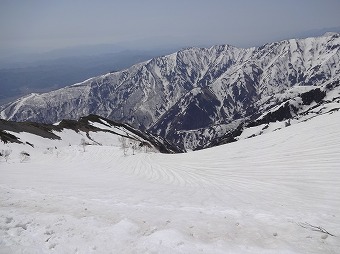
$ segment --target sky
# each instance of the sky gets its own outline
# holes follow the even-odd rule
[[[336,28],[340,30],[340,0],[213,0],[95,0],[60,0],[56,1],[36,0],[0,0],[0,54],[7,54],[11,52],[31,52],[39,53],[55,49],[83,45],[110,44],[117,44],[137,48],[144,48],[176,46],[199,46],[204,45],[227,44],[242,47],[259,46],[265,43],[298,36],[325,29]]]

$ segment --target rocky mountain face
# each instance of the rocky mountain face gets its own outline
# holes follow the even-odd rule
[[[231,133],[250,123],[291,98],[288,91],[296,87],[302,87],[301,93],[320,87],[324,87],[331,82],[338,82],[340,78],[340,34],[332,33],[321,37],[302,39],[294,39],[271,43],[255,48],[243,49],[225,45],[208,48],[188,48],[166,56],[155,58],[119,72],[109,73],[68,87],[44,94],[32,94],[1,107],[1,118],[16,121],[33,121],[51,123],[64,119],[77,119],[88,114],[96,114],[116,121],[128,123],[142,131],[146,130],[162,137],[181,149],[198,149],[225,139],[227,133]],[[332,92],[332,89],[339,90],[338,85],[320,89],[326,93]]]

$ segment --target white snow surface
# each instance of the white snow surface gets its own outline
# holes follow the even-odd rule
[[[58,146],[58,154],[54,151],[47,153],[37,147],[30,149],[30,160],[20,163],[19,156],[23,145],[0,144],[0,150],[13,149],[8,161],[0,160],[0,253],[286,253],[340,253],[340,111],[314,117],[308,121],[295,124],[279,130],[214,148],[182,154],[139,153],[135,155],[124,156],[118,146],[88,146],[85,151],[78,145]]]

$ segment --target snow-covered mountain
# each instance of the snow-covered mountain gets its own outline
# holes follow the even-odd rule
[[[34,121],[52,123],[64,119],[75,119],[92,113],[121,122],[126,122],[141,130],[147,130],[166,139],[182,149],[196,149],[211,144],[220,142],[226,135],[254,121],[259,117],[280,106],[285,100],[292,99],[289,90],[302,87],[300,91],[305,92],[320,87],[324,94],[337,92],[340,88],[336,84],[340,79],[340,34],[334,33],[314,38],[287,40],[247,49],[236,48],[228,45],[216,46],[209,48],[187,48],[170,55],[152,59],[125,70],[93,78],[66,88],[43,94],[32,94],[1,107],[1,118],[16,121]],[[294,94],[299,98],[299,92]],[[331,83],[336,85],[326,86]]]
[[[160,138],[148,133],[143,133],[126,124],[117,123],[105,118],[94,115],[89,116],[81,118],[77,121],[73,120],[64,120],[55,124],[47,124],[28,122],[14,122],[0,119],[0,141],[4,144],[16,144],[22,147],[22,149],[29,151],[36,150],[44,150],[51,153],[58,153],[58,147],[76,145],[83,147],[84,151],[86,146],[96,145],[97,146],[113,146],[122,148],[124,153],[143,151],[157,151],[165,153],[181,152]],[[4,149],[1,153],[5,153]],[[5,154],[0,155],[5,157]]]

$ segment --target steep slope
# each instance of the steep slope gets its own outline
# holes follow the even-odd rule
[[[12,149],[12,153],[7,162],[0,157],[0,253],[163,253],[167,254],[194,253],[214,254],[231,253],[253,254],[258,253],[275,254],[279,253],[292,254],[334,254],[340,251],[340,170],[340,111],[333,111],[267,134],[204,150],[179,154],[141,153],[131,156],[124,156],[120,148],[113,146],[87,146],[85,152],[77,145],[58,146],[59,153],[47,153],[45,149],[37,147],[32,151],[30,160],[20,163],[18,154],[22,151],[22,145],[0,143],[0,149]]]
[[[44,94],[33,94],[1,107],[1,118],[17,121],[27,120],[52,123],[64,119],[76,119],[87,114],[95,114],[121,122],[126,122],[141,130],[149,129],[153,133],[158,134],[180,147],[187,149],[195,149],[197,144],[189,141],[204,138],[200,136],[205,130],[215,134],[211,138],[217,138],[226,133],[208,130],[214,128],[227,131],[234,127],[236,122],[253,120],[255,114],[264,114],[263,109],[278,106],[267,98],[276,94],[285,92],[293,86],[321,86],[327,82],[340,80],[340,34],[326,34],[322,37],[289,40],[272,43],[257,48],[241,49],[227,45],[208,48],[188,48],[167,56],[157,58],[135,65],[124,71],[106,74],[63,89]],[[190,131],[189,139],[183,139]]]
[[[65,120],[53,125],[29,122],[13,122],[0,119],[0,139],[4,144],[9,143],[14,143],[22,146],[22,149],[31,150],[35,148],[44,149],[51,152],[58,152],[57,147],[70,145],[77,145],[82,146],[84,150],[86,146],[92,145],[121,147],[125,153],[129,150],[133,152],[151,150],[167,153],[182,152],[173,147],[162,139],[151,134],[145,133],[135,129],[128,125],[119,123],[94,115],[81,118],[77,121],[73,120]]]
[[[210,133],[205,130],[205,133],[201,134],[204,138],[195,140],[197,149],[201,149],[231,142],[241,139],[248,138],[274,131],[302,122],[307,121],[317,116],[331,112],[340,110],[340,81],[327,82],[322,86],[296,86],[289,89],[286,92],[268,97],[266,101],[260,104],[260,112],[263,114],[255,113],[249,121],[235,121],[231,124],[209,129]],[[190,133],[185,133],[187,136],[177,138],[182,140],[193,139],[194,134],[190,136]],[[212,131],[220,131],[217,134]]]

